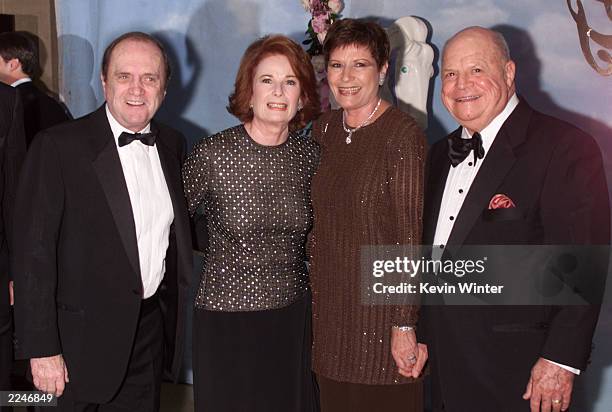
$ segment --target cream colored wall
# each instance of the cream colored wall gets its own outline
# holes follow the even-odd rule
[[[21,30],[30,32],[36,34],[40,40],[39,48],[40,54],[40,60],[42,71],[41,81],[45,84],[50,91],[57,94],[59,90],[59,69],[58,48],[56,24],[55,6],[53,0],[0,0],[0,14],[7,14],[15,16],[15,30]]]

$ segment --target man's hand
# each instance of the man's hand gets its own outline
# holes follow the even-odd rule
[[[416,378],[421,374],[424,367],[427,361],[428,357],[428,349],[426,345],[418,342],[418,350],[417,361],[413,369],[413,377]]]
[[[10,305],[13,306],[14,304],[14,292],[13,281],[9,281],[9,291]]]
[[[52,394],[59,397],[63,394],[65,387],[65,383],[69,382],[67,369],[61,354],[55,356],[40,358],[34,358],[30,359],[30,362],[34,385],[39,390],[45,393]]]
[[[414,330],[402,331],[396,328],[392,328],[391,345],[391,352],[401,375],[408,377],[416,378],[420,375],[428,357],[427,346],[423,344],[417,344],[416,337]]]
[[[531,375],[522,398],[530,401],[531,412],[558,412],[567,410],[570,404],[574,378],[574,374],[540,357],[531,371]]]

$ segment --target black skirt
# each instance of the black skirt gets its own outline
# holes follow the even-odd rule
[[[272,310],[245,312],[223,312],[195,309],[194,318],[193,372],[195,412],[316,412],[318,408],[318,397],[311,367],[311,306],[310,293],[288,307]]]

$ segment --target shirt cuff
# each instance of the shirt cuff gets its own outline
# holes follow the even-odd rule
[[[543,358],[545,360],[553,364],[562,368],[575,374],[576,375],[580,375],[581,371],[578,369],[573,368],[569,366],[565,365]]]

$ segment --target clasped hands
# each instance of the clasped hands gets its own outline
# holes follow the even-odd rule
[[[392,328],[391,341],[391,351],[399,372],[402,376],[416,378],[420,376],[428,357],[427,347],[425,344],[417,343],[416,335],[414,330],[403,331],[397,328]]]

